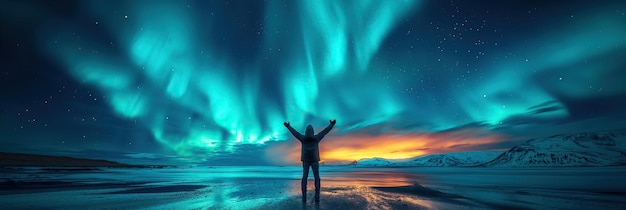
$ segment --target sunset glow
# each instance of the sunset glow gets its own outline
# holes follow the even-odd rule
[[[330,136],[320,142],[320,154],[322,162],[349,161],[359,160],[365,158],[372,158],[376,157],[388,159],[401,159],[410,158],[423,155],[451,152],[469,151],[478,147],[481,145],[495,143],[502,141],[504,137],[500,135],[482,135],[478,132],[469,130],[458,131],[435,133],[403,134],[395,134],[371,135],[361,134]],[[296,140],[292,140],[279,145],[268,150],[268,154],[275,154],[286,153],[279,158],[271,158],[275,161],[286,163],[295,163],[300,161],[300,143]]]

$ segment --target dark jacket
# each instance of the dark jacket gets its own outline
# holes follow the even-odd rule
[[[320,158],[318,144],[328,132],[332,129],[334,125],[330,124],[330,125],[316,135],[314,135],[314,131],[312,126],[308,125],[305,132],[305,135],[303,135],[298,132],[292,127],[289,125],[287,127],[294,137],[295,137],[300,141],[302,145],[301,150],[301,161],[320,161]]]

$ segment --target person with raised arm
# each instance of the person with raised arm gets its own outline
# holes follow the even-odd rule
[[[305,134],[303,135],[297,131],[291,126],[289,122],[284,122],[285,128],[286,126],[293,136],[301,142],[301,158],[303,169],[303,174],[301,183],[302,195],[302,201],[306,203],[307,182],[309,170],[309,166],[312,168],[315,180],[315,202],[319,202],[320,188],[321,182],[319,174],[319,163],[320,159],[319,150],[318,144],[324,137],[334,126],[337,120],[330,120],[330,124],[326,128],[316,135],[314,134],[314,130],[311,124],[306,127]]]

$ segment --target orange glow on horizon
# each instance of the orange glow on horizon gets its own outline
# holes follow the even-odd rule
[[[376,157],[388,159],[401,159],[410,158],[423,155],[440,153],[468,151],[476,150],[481,145],[499,142],[505,139],[500,135],[482,135],[478,132],[467,130],[459,131],[433,133],[409,134],[387,134],[375,135],[357,134],[336,136],[329,134],[319,143],[321,161],[333,162],[336,161],[351,161]],[[267,150],[267,154],[274,162],[291,163],[295,163],[300,162],[300,151],[301,145],[297,140],[292,139]],[[268,155],[283,153],[279,157]]]
[[[364,158],[380,157],[390,159],[396,159],[409,158],[425,154],[427,153],[423,150],[426,139],[420,136],[408,138],[405,136],[360,136],[343,136],[324,142],[326,144],[320,144],[320,156],[326,161],[347,161],[358,160]]]

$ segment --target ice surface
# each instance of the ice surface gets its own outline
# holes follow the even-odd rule
[[[415,167],[393,168],[366,168],[335,166],[321,167],[322,185],[322,200],[318,205],[312,202],[300,203],[300,184],[301,168],[296,166],[280,167],[254,167],[223,167],[148,169],[104,169],[97,171],[73,172],[59,172],[41,171],[36,168],[22,169],[3,169],[1,177],[4,182],[0,191],[0,205],[8,209],[34,208],[57,209],[80,208],[128,208],[184,209],[197,208],[220,209],[291,209],[295,208],[346,209],[490,209],[509,208],[622,209],[626,206],[626,183],[622,181],[626,174],[626,167],[544,168],[501,168]],[[309,198],[313,197],[313,182],[309,179]]]

